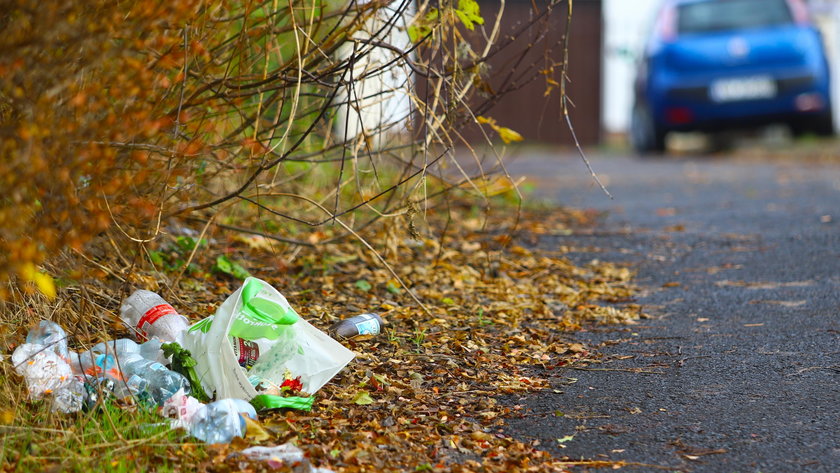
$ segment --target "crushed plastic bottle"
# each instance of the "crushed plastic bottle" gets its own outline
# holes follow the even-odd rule
[[[124,355],[118,360],[119,365],[127,384],[134,378],[141,378],[148,383],[145,389],[151,396],[155,403],[161,405],[180,390],[189,393],[190,385],[187,379],[182,375],[168,369],[160,363],[146,359],[136,353],[129,353]]]
[[[46,394],[51,394],[73,379],[73,374],[70,365],[54,351],[47,346],[30,343],[26,343],[17,347],[12,356],[12,362],[15,370],[19,375],[23,376],[32,399],[39,399]]]
[[[330,332],[339,337],[344,338],[351,338],[360,335],[376,335],[380,333],[384,324],[383,320],[377,313],[365,313],[338,322],[330,328]]]
[[[87,396],[87,391],[85,387],[85,383],[79,379],[74,378],[53,392],[53,403],[52,410],[67,414],[79,411],[84,407]]]
[[[29,331],[26,338],[26,343],[48,347],[60,356],[64,358],[68,357],[67,337],[66,332],[57,324],[51,321],[45,320],[41,320],[37,328]]]
[[[101,342],[91,347],[89,351],[97,354],[120,355],[130,353],[139,353],[139,345],[132,340],[125,338],[114,340],[105,342]]]
[[[165,357],[161,348],[162,342],[155,337],[139,345],[132,340],[124,338],[100,343],[93,346],[89,351],[98,354],[108,354],[118,358],[121,356],[134,353],[139,355],[146,359],[158,362],[162,364],[168,363],[167,357]]]
[[[234,437],[244,437],[246,430],[246,423],[242,414],[256,420],[257,416],[254,407],[243,399],[224,399],[207,404],[198,409],[191,417],[189,423],[189,431],[191,435],[207,443],[213,444],[218,443],[230,443]]]
[[[145,290],[137,290],[126,299],[121,307],[121,317],[125,323],[137,331],[136,338],[140,341],[145,341],[152,337],[156,337],[163,342],[172,342],[179,341],[182,334],[188,329],[188,321],[160,296],[153,292]]]

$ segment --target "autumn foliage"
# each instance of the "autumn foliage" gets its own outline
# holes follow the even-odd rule
[[[14,272],[31,278],[33,266],[64,246],[80,249],[90,237],[112,225],[112,212],[138,204],[147,193],[143,188],[154,182],[155,167],[148,166],[148,153],[115,147],[110,143],[129,143],[154,137],[166,128],[171,134],[173,117],[165,113],[166,101],[160,102],[167,83],[180,70],[179,61],[172,56],[182,55],[179,26],[194,14],[200,1],[79,2],[10,0],[0,2],[3,35],[0,35],[0,154],[0,278],[6,279]],[[139,212],[137,218],[150,217]]]
[[[466,189],[481,195],[484,183],[470,184],[476,176],[486,181],[487,169],[449,174],[430,171],[452,157],[452,148],[463,140],[458,131],[465,123],[487,123],[507,143],[520,135],[488,118],[471,115],[467,103],[476,92],[487,95],[487,68],[482,65],[499,39],[498,22],[485,21],[475,0],[420,4],[416,12],[412,2],[344,2],[337,0],[307,0],[303,2],[200,0],[159,1],[147,0],[77,2],[57,0],[0,0],[0,154],[0,279],[34,280],[43,291],[52,292],[51,281],[39,267],[67,247],[83,253],[90,240],[110,228],[112,238],[142,246],[155,240],[169,217],[187,217],[205,223],[260,232],[290,243],[313,241],[301,233],[343,217],[350,220],[343,235],[349,235],[386,216],[414,216],[418,203],[448,189]],[[286,223],[268,226],[252,218],[254,211]],[[381,110],[396,97],[403,97],[399,115]],[[535,18],[543,18],[555,3],[550,1]],[[381,85],[363,90],[364,81]]]

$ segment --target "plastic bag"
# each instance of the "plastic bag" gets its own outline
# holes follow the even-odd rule
[[[254,387],[263,380],[280,385],[290,374],[292,378],[300,377],[303,391],[313,395],[354,358],[354,354],[329,336],[300,318],[281,294],[267,283],[255,278],[247,278],[242,287],[226,299],[214,315],[194,324],[183,336],[184,347],[190,351],[197,363],[195,368],[201,384],[209,394],[215,392],[216,399],[235,398],[250,400],[260,394]]]

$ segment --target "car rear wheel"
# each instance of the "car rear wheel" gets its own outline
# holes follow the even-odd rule
[[[792,134],[796,137],[801,137],[810,134],[823,137],[829,137],[835,135],[833,116],[831,110],[829,110],[816,116],[800,119],[790,124]]]
[[[665,152],[665,140],[666,132],[656,125],[650,112],[647,106],[641,105],[636,105],[633,110],[631,121],[630,139],[633,150],[640,154],[659,154]]]

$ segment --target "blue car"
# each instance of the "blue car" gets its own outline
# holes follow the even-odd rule
[[[794,135],[809,133],[831,135],[834,130],[831,107],[829,70],[821,35],[812,23],[806,6],[802,0],[666,0],[660,11],[637,74],[630,137],[634,149],[641,153],[664,152],[666,135],[673,131],[716,132],[758,127],[776,123],[788,124]]]

